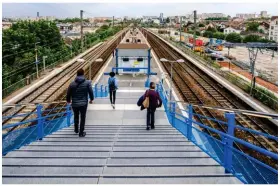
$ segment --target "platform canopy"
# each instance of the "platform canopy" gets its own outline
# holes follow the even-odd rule
[[[139,43],[122,43],[118,45],[117,48],[118,49],[149,49],[149,46],[147,44]]]

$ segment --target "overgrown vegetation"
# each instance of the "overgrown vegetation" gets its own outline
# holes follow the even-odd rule
[[[81,53],[81,40],[79,39],[72,41],[72,46],[67,46],[64,42],[60,34],[55,22],[41,20],[36,22],[28,21],[21,21],[13,24],[11,28],[3,31],[3,52],[2,63],[3,61],[2,70],[3,73],[2,78],[2,85],[4,89],[12,85],[17,82],[26,78],[26,76],[36,73],[35,56],[35,48],[37,49],[37,53],[39,64],[39,70],[42,69],[42,60],[43,56],[47,56],[46,62],[46,66],[50,65],[59,61],[63,62],[71,59],[71,51],[73,55]],[[94,33],[86,34],[85,41],[85,48],[89,48],[93,44],[117,33],[121,28],[120,26],[114,27],[103,26]],[[15,88],[13,88],[6,92],[3,92],[3,97],[9,93],[25,85],[25,81]]]
[[[81,19],[79,18],[68,18],[64,19],[55,19],[55,22],[60,23],[75,23],[80,22]],[[89,22],[89,19],[83,19],[84,22]]]

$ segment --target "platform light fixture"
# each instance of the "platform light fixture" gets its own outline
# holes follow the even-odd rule
[[[173,72],[172,74],[173,70],[173,64],[174,62],[177,63],[175,62],[180,63],[186,62],[182,59],[179,59],[175,61],[170,60],[163,58],[161,58],[160,61],[163,62],[170,62],[171,64],[171,81],[170,92],[170,96],[169,94],[170,98],[170,101],[172,101],[172,90],[173,86],[172,88],[173,84],[172,82],[173,80]]]

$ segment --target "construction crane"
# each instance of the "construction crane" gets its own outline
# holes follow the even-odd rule
[[[250,65],[252,77],[251,84],[250,95],[252,95],[253,88],[255,87],[255,64],[258,53],[258,50],[260,53],[264,53],[261,51],[264,49],[276,49],[278,50],[278,43],[263,43],[257,42],[239,43],[233,43],[227,42],[223,44],[223,46],[228,48],[228,51],[230,50],[230,48],[236,47],[237,46],[244,47],[248,48],[249,54]],[[274,56],[274,50],[273,50],[272,57]],[[228,57],[229,56],[229,52],[228,52]]]

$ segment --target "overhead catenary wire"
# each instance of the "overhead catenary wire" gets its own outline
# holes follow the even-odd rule
[[[72,55],[66,55],[68,56],[64,56],[56,61],[51,64],[53,64],[58,61],[59,61],[65,57],[70,56]],[[33,63],[31,63],[30,66],[35,64],[35,62]],[[16,74],[16,73],[13,74],[9,76],[10,77]],[[59,54],[63,52],[61,52],[56,53]],[[6,77],[2,78],[4,79],[8,78]],[[20,70],[18,69],[16,70],[14,71],[16,71]],[[7,75],[6,73],[4,76]],[[9,74],[11,73],[10,71]]]
[[[36,64],[34,63],[36,62],[32,63],[21,68],[15,70],[4,75],[3,74],[3,79],[6,79],[15,75],[16,74],[17,74],[27,69],[32,67],[32,65]]]
[[[35,64],[37,62],[33,62],[25,66],[20,68],[8,73],[3,75],[4,76],[9,75],[9,74],[15,72],[13,71],[17,71],[27,66],[30,66]],[[60,51],[60,52],[55,53],[56,55],[64,53]],[[43,58],[39,58],[39,61],[43,60],[41,59]],[[62,59],[61,57],[60,59]],[[5,78],[7,78],[6,76]],[[11,76],[9,76],[9,77],[10,77]]]
[[[33,50],[33,51],[37,49],[34,48],[33,49],[25,50],[26,51],[16,52],[17,53],[7,55],[2,57],[2,59],[12,56],[22,53],[27,52]],[[49,46],[49,44],[43,45],[38,46],[40,47],[46,47],[46,46],[50,47],[51,47],[57,44],[57,42],[55,42],[51,43],[54,45],[52,45]],[[56,43],[54,44],[52,43]]]
[[[11,49],[14,50],[16,45],[19,45],[19,47],[23,44],[17,43],[13,44],[9,43],[5,43],[8,44],[13,45],[13,47],[5,48],[7,47],[2,47],[2,49],[6,49],[7,50]],[[34,46],[36,42],[31,42],[33,43],[26,43],[23,45],[30,46],[34,47]],[[48,41],[49,44],[49,42],[54,43],[52,42],[57,41],[56,37],[55,39]],[[44,42],[41,41],[37,41],[40,43],[38,44],[36,45],[38,46],[42,46],[39,44]]]

